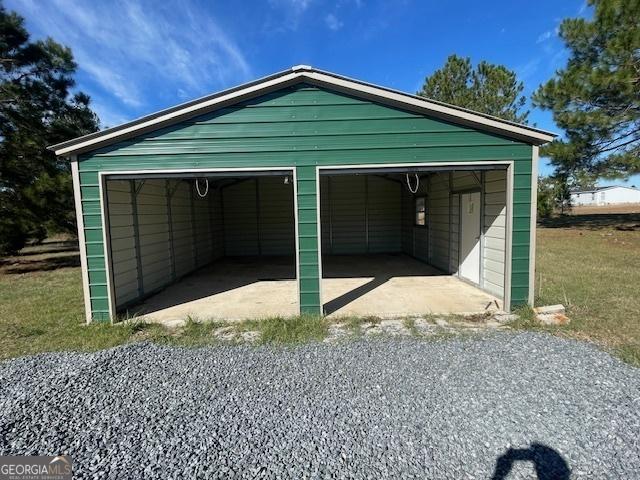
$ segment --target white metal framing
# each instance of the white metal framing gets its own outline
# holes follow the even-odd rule
[[[536,232],[537,226],[537,192],[538,176],[539,146],[533,146],[532,149],[531,196],[530,240],[529,265],[529,291],[528,302],[531,307],[534,307],[535,295],[535,285],[536,241],[537,236]]]
[[[100,210],[102,219],[103,237],[105,256],[105,266],[107,274],[107,286],[110,320],[114,320],[116,311],[111,258],[110,235],[108,235],[108,214],[106,198],[106,182],[110,176],[119,175],[130,175],[142,178],[146,175],[158,174],[207,173],[227,173],[231,175],[236,172],[259,172],[280,171],[291,172],[293,184],[293,194],[294,222],[296,277],[298,307],[300,311],[300,282],[299,259],[297,182],[296,166],[286,166],[284,167],[267,167],[211,168],[169,169],[99,171],[99,188]],[[88,322],[91,321],[91,307],[90,303],[88,270],[86,266],[86,251],[85,253],[85,264],[82,268],[85,294],[85,306]],[[76,192],[80,193],[79,175],[77,169],[77,162],[72,162],[72,168],[75,163],[74,188],[77,182],[77,188]],[[84,237],[84,230],[79,223],[79,230]],[[84,242],[79,233],[79,240],[83,245]],[[77,218],[82,219],[80,211]],[[76,199],[76,210],[78,207]]]
[[[330,165],[316,166],[317,221],[318,241],[319,285],[321,310],[324,306],[322,291],[322,251],[320,205],[320,198],[321,194],[320,183],[321,170],[333,170],[361,168],[374,169],[378,168],[380,169],[398,167],[402,168],[439,166],[444,167],[452,167],[452,171],[456,166],[491,165],[500,165],[507,166],[507,176],[506,219],[507,225],[505,243],[505,275],[503,299],[504,306],[511,310],[511,260],[512,236],[513,196],[511,190],[513,184],[514,166],[514,161],[471,161],[467,162],[443,162],[376,164],[364,164]]]
[[[75,154],[71,159],[71,165],[72,179],[74,191],[74,198],[76,214],[80,255],[83,289],[85,312],[85,322],[91,323],[91,307],[88,272],[88,265],[85,236],[84,219],[81,194],[81,190],[79,174],[79,166]]]

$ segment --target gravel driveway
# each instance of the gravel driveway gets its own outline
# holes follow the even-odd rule
[[[0,455],[69,453],[77,478],[401,478],[492,479],[640,478],[640,370],[626,365],[590,345],[534,333],[495,333],[469,339],[431,341],[390,339],[348,342],[335,345],[314,344],[285,348],[255,347],[215,347],[191,349],[135,344],[90,354],[65,353],[41,355],[0,363]]]

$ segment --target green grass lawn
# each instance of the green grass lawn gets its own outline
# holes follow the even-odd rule
[[[561,303],[568,307],[568,312],[571,322],[568,326],[549,329],[555,332],[593,341],[615,351],[624,361],[640,366],[640,215],[612,215],[600,214],[562,217],[546,223],[538,231],[536,284],[536,305],[545,305]]]
[[[53,270],[11,275],[0,275],[0,358],[6,358],[46,351],[63,350],[91,350],[110,347],[126,341],[134,333],[132,326],[113,328],[109,325],[92,325],[88,328],[84,323],[83,299],[79,267],[72,267]]]
[[[561,303],[567,306],[571,324],[561,327],[526,327],[546,330],[558,334],[595,342],[615,353],[630,363],[640,366],[640,215],[599,215],[564,217],[548,222],[538,230],[538,245],[536,283],[536,305]],[[0,359],[47,351],[70,350],[93,350],[111,347],[128,341],[146,339],[183,345],[198,345],[211,343],[211,333],[216,324],[196,324],[190,321],[181,332],[169,332],[158,325],[147,325],[137,322],[116,325],[102,324],[85,325],[80,270],[70,261],[49,263],[40,256],[34,259],[34,269],[27,260],[16,267],[3,267],[0,271]],[[327,322],[308,317],[296,319],[269,319],[258,326],[257,322],[245,322],[247,326],[260,331],[264,341],[279,343],[323,338],[327,330]]]

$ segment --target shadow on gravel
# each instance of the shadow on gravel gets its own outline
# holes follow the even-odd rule
[[[534,443],[529,448],[523,449],[509,449],[497,459],[495,469],[492,480],[505,480],[513,467],[514,463],[518,461],[528,461],[533,463],[537,476],[538,480],[569,480],[570,476],[570,469],[567,463],[561,455],[554,449],[542,444]]]

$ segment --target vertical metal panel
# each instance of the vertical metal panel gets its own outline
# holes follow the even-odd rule
[[[211,245],[211,260],[215,260],[225,255],[224,254],[224,230],[222,206],[221,197],[222,199],[221,190],[219,187],[215,187],[210,193],[208,197],[209,203],[209,220],[211,236],[209,240]]]
[[[482,281],[484,289],[500,297],[504,297],[505,277],[506,225],[506,170],[488,172],[484,173],[483,190],[483,230],[482,267]]]
[[[375,253],[396,253],[402,251],[401,240],[402,231],[401,185],[397,182],[375,176],[368,176],[368,185],[367,211],[368,227],[368,252]]]
[[[166,220],[167,216],[166,193],[164,180],[141,180],[141,186],[136,196],[137,220],[139,232],[140,264],[142,268],[143,294],[148,294],[168,284],[172,280],[167,273],[171,271],[169,245],[169,228]]]
[[[258,230],[260,251],[262,255],[295,255],[295,234],[294,213],[293,182],[285,184],[282,177],[259,177],[258,182],[259,193],[257,197],[259,214],[258,222],[259,230]]]
[[[200,267],[209,263],[212,259],[212,244],[211,239],[212,235],[211,228],[209,195],[213,195],[213,188],[210,186],[208,193],[205,197],[200,197],[195,188],[192,188],[193,196],[194,219],[195,227],[195,236],[194,241],[196,253],[196,266]]]
[[[189,187],[189,202],[190,216],[191,238],[193,260],[193,264],[197,267],[199,263],[198,259],[199,257],[198,253],[197,234],[197,224],[195,206],[195,193],[191,181],[188,183]]]
[[[321,234],[322,250],[326,256],[333,253],[333,224],[330,205],[331,191],[331,177],[323,176],[320,179],[320,196]]]
[[[448,271],[450,262],[449,255],[449,229],[450,225],[449,206],[449,200],[450,196],[449,187],[449,177],[448,173],[441,173],[437,172],[429,177],[429,215],[431,230],[430,241],[431,264],[444,271]]]
[[[428,176],[422,176],[416,194],[410,193],[406,184],[406,177],[403,177],[400,186],[402,199],[402,216],[403,220],[402,231],[402,251],[407,254],[412,256],[425,262],[429,262],[430,244],[430,236],[429,219],[430,211],[428,195]],[[415,226],[415,198],[419,196],[424,196],[428,199],[426,205],[427,211],[427,226]]]
[[[484,264],[485,240],[485,228],[484,224],[485,212],[485,171],[479,172],[480,184],[480,240],[479,238],[480,246],[480,264],[479,285],[481,288],[485,288],[484,272],[485,268]]]
[[[256,235],[258,255],[262,255],[261,238],[261,218],[260,211],[261,213],[260,191],[260,187],[259,178],[254,179],[255,202],[256,208],[255,207],[256,215],[256,223],[257,235]]]
[[[459,245],[460,241],[459,237],[460,233],[460,195],[456,193],[452,193],[450,197],[451,206],[450,207],[450,216],[451,220],[450,225],[450,253],[451,257],[450,262],[450,272],[455,274],[458,272],[459,264]]]
[[[171,272],[171,276],[172,280],[175,280],[176,276],[175,255],[174,248],[174,240],[173,225],[171,203],[171,198],[173,194],[173,189],[172,187],[174,182],[170,180],[166,180],[165,183],[166,208],[167,210],[167,221],[169,232],[169,248],[170,254]]]
[[[329,200],[332,222],[333,241],[332,254],[361,254],[366,252],[365,192],[365,176],[346,175],[333,177],[331,181],[332,190]]]
[[[332,177],[321,177],[321,217],[326,223],[322,226],[323,248],[326,254],[363,254],[371,252],[384,252],[393,253],[402,251],[401,196],[401,187],[397,182],[375,176],[355,175],[339,175]]]
[[[138,274],[139,270],[139,264],[137,259],[138,243],[136,238],[137,230],[137,225],[134,219],[135,206],[133,202],[131,181],[113,181],[106,184],[111,243],[111,255],[116,305],[122,304],[137,297],[142,290],[141,279]]]
[[[413,242],[413,217],[414,219],[413,197],[401,183],[400,189],[401,191],[401,244],[402,252],[412,256],[414,255]]]
[[[364,210],[363,214],[365,226],[365,253],[369,253],[370,249],[369,228],[369,214],[368,210],[369,194],[369,177],[364,175]]]
[[[141,259],[142,258],[140,242],[139,221],[137,203],[138,185],[135,180],[131,180],[131,197],[132,207],[133,229],[133,236],[135,244],[135,254],[137,277],[137,292],[138,298],[144,294],[144,278]]]
[[[193,236],[191,200],[192,190],[190,181],[179,180],[175,186],[173,194],[171,198],[172,224],[171,228],[173,236],[174,257],[176,268],[176,277],[181,277],[192,271],[196,265],[195,261],[194,240]]]
[[[258,238],[258,232],[257,209],[255,191],[255,183],[251,180],[245,180],[222,189],[224,208],[225,230],[225,253],[229,256],[259,255]]]
[[[474,189],[480,187],[479,172],[465,171],[457,171],[452,173],[452,190],[457,191]]]

